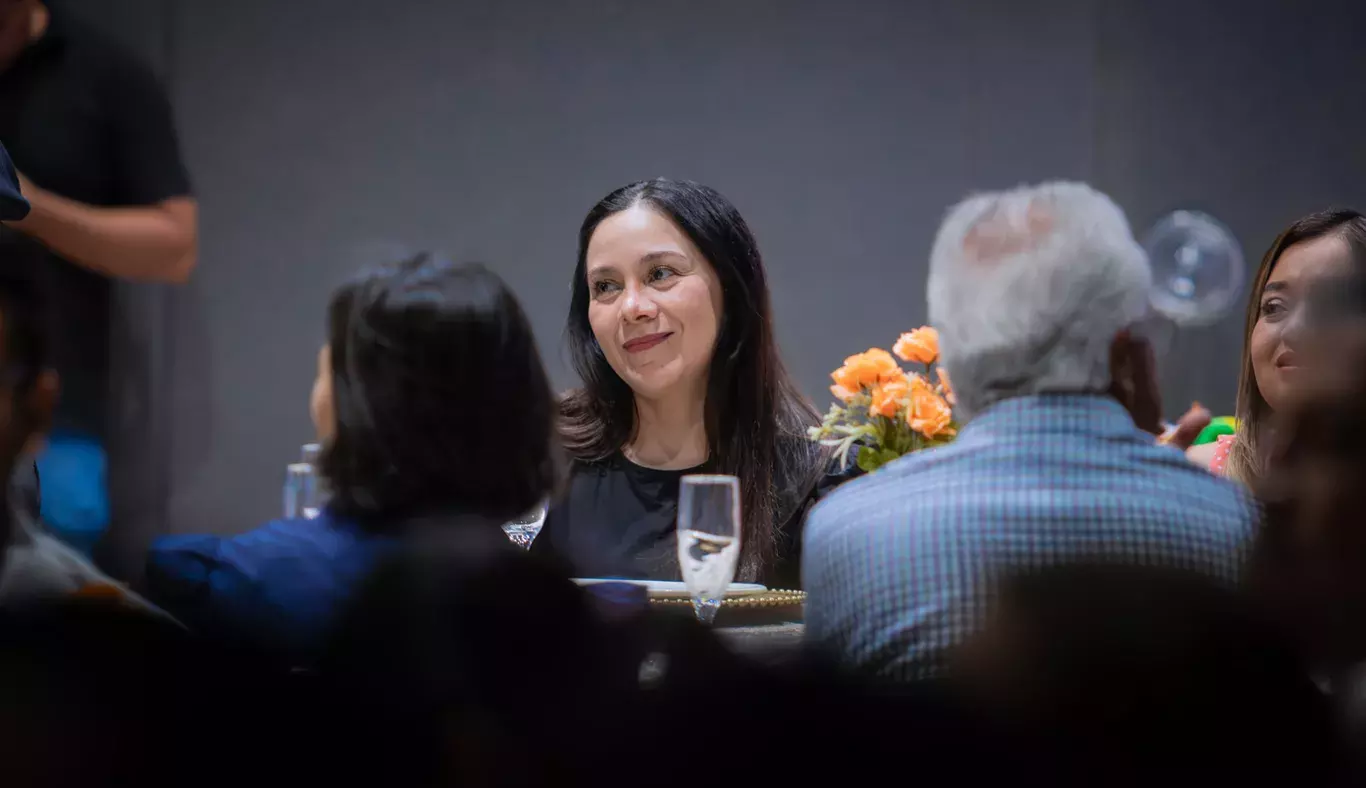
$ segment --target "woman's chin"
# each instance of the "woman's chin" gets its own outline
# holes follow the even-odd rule
[[[677,370],[665,366],[629,370],[627,374],[622,376],[636,396],[652,399],[665,397],[676,391],[683,383],[683,376],[679,374]]]
[[[628,384],[635,395],[646,399],[658,399],[666,397],[674,390],[674,385],[666,381],[660,381],[649,378],[628,379]]]

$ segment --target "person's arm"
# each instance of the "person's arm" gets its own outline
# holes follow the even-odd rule
[[[95,92],[108,133],[109,165],[114,187],[109,207],[86,204],[55,193],[21,177],[21,189],[33,207],[28,217],[12,226],[38,240],[69,261],[108,276],[135,280],[180,283],[187,280],[197,261],[197,207],[181,156],[172,112],[166,92],[151,70],[129,53],[112,47],[89,50],[97,58],[100,70]]]
[[[131,207],[97,207],[71,200],[37,186],[20,174],[21,190],[32,206],[29,216],[10,226],[35,238],[66,259],[107,276],[137,280],[182,283],[188,280],[197,260],[197,202],[191,197],[174,197],[154,205]]]

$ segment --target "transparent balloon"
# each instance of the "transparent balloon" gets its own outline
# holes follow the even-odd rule
[[[1217,321],[1235,307],[1242,293],[1246,276],[1245,264],[1241,248],[1227,227],[1209,215],[1200,212],[1183,210],[1171,213],[1156,224],[1146,235],[1143,244],[1151,263],[1153,278],[1150,301],[1153,310],[1180,326],[1206,325]]]

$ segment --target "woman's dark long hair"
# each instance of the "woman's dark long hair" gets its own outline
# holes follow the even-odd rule
[[[425,252],[402,262],[366,269],[335,292],[329,310],[329,337],[336,430],[322,452],[321,469],[333,492],[328,510],[378,528],[414,516],[442,513],[474,514],[502,522],[528,512],[555,488],[560,466],[555,430],[554,398],[527,319],[514,295],[496,274],[477,264],[456,266]]]
[[[1251,337],[1260,317],[1263,292],[1276,265],[1285,251],[1296,244],[1336,235],[1346,243],[1356,272],[1366,272],[1366,217],[1353,209],[1325,210],[1306,216],[1294,222],[1277,237],[1264,256],[1254,280],[1245,317],[1245,336],[1235,414],[1238,421],[1237,438],[1230,452],[1228,463],[1228,475],[1254,487],[1264,471],[1267,428],[1272,409],[1262,395],[1257,383],[1251,357]]]
[[[735,207],[717,191],[694,182],[659,179],[629,184],[604,197],[589,213],[581,226],[567,333],[573,364],[584,384],[561,401],[560,433],[570,455],[583,462],[607,459],[632,439],[636,429],[635,397],[628,384],[611,368],[593,333],[587,312],[591,298],[586,275],[586,254],[593,233],[604,219],[640,204],[658,212],[683,231],[715,270],[723,293],[723,310],[708,375],[705,411],[709,471],[738,476],[742,495],[742,549],[738,578],[751,580],[763,576],[776,562],[779,538],[793,538],[778,532],[822,470],[820,448],[806,440],[806,429],[818,421],[816,413],[783,368],[773,333],[769,295],[764,267],[753,234]]]

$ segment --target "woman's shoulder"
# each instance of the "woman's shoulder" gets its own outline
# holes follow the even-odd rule
[[[778,465],[778,478],[775,482],[780,493],[789,503],[801,506],[818,500],[845,482],[862,474],[855,460],[856,453],[852,452],[846,457],[839,457],[830,449],[801,436],[783,435],[777,441],[780,451],[780,461]]]
[[[254,636],[265,634],[287,640],[327,618],[332,600],[343,598],[376,564],[390,540],[324,514],[315,519],[278,519],[236,536],[188,535],[166,537],[154,543],[146,559],[146,586],[151,599],[192,627],[241,629]]]
[[[1237,438],[1232,435],[1221,435],[1215,441],[1190,447],[1185,454],[1190,461],[1218,475],[1223,475],[1226,471],[1228,457]]]
[[[316,518],[284,518],[270,521],[252,530],[236,535],[185,534],[162,537],[154,542],[148,554],[148,572],[160,575],[176,575],[206,579],[210,573],[228,571],[257,577],[274,561],[329,560],[349,547],[364,541],[362,531],[350,524],[325,513]]]

